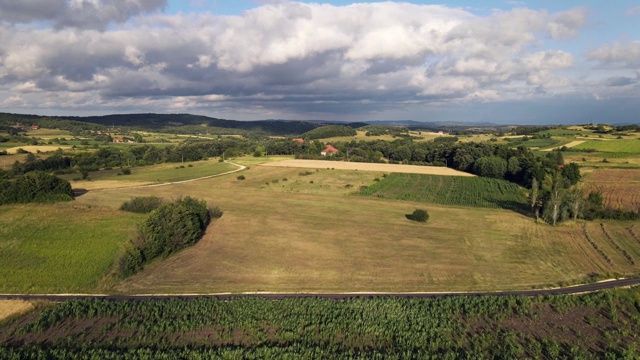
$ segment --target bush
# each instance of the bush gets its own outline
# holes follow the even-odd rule
[[[244,175],[239,175],[237,178],[237,180],[244,180],[246,179]]]
[[[425,222],[429,219],[429,215],[426,209],[415,209],[413,213],[411,215],[411,220],[419,222]]]
[[[130,200],[125,202],[120,206],[120,210],[136,213],[149,213],[159,207],[163,203],[163,199],[159,197],[153,196],[148,196],[146,197],[135,197]]]
[[[50,203],[62,201],[69,201],[74,199],[74,194],[69,182],[47,173],[37,171],[18,176],[14,179],[8,180],[0,180],[0,205],[4,204],[19,203]]]
[[[158,257],[165,257],[179,250],[196,243],[203,235],[212,218],[218,218],[222,216],[222,211],[216,207],[207,207],[206,201],[186,197],[170,203],[164,203],[151,212],[146,221],[138,227],[138,233],[119,262],[119,272],[121,276],[128,276],[141,269],[146,262]]]

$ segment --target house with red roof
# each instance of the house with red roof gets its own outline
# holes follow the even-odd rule
[[[333,155],[339,152],[340,151],[328,143],[326,147],[322,152],[321,150],[321,155],[325,156],[328,155]]]
[[[304,143],[304,139],[300,138],[296,138],[292,139],[293,142]]]

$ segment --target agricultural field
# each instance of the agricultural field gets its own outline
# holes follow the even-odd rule
[[[595,169],[584,175],[583,181],[586,193],[597,191],[601,193],[604,199],[604,205],[608,207],[617,208],[621,208],[630,211],[640,211],[640,170],[608,169]]]
[[[619,153],[636,154],[640,154],[640,139],[615,139],[613,140],[590,140],[586,141],[575,147],[575,149],[580,150],[594,149],[601,152],[610,153]]]
[[[130,168],[131,173],[128,175],[123,175],[122,169],[101,170],[89,173],[89,180],[80,180],[78,174],[61,175],[60,177],[70,181],[73,188],[80,188],[90,190],[103,189],[115,187],[138,186],[148,184],[155,184],[182,181],[220,174],[235,170],[238,167],[228,163],[219,162],[216,158],[206,161],[202,161],[182,163],[169,163],[140,167]]]
[[[123,246],[135,230],[136,224],[142,220],[141,216],[111,209],[73,203],[65,203],[53,205],[5,205],[0,208],[0,259],[0,293],[44,293],[95,292],[103,285],[101,281],[107,276],[121,253]]]
[[[317,169],[336,169],[343,170],[366,171],[386,172],[407,173],[429,174],[447,176],[474,177],[475,175],[445,167],[391,164],[371,163],[346,162],[338,161],[310,160],[302,160],[297,159],[293,160],[287,160],[267,163],[265,166],[298,168]]]
[[[513,209],[527,211],[528,204],[524,189],[513,183],[503,180],[475,177],[443,176],[415,174],[404,174],[394,173],[360,191],[360,195],[372,196],[387,199],[395,199],[446,205]]]
[[[631,289],[573,296],[543,297],[474,297],[458,296],[430,299],[411,299],[389,298],[334,300],[313,298],[273,300],[257,298],[240,298],[223,301],[215,299],[176,299],[136,301],[79,300],[43,307],[4,325],[0,332],[0,358],[105,358],[109,359],[160,358],[383,358],[399,359],[450,358],[629,358],[638,358],[640,341],[636,330],[640,327],[640,288]]]

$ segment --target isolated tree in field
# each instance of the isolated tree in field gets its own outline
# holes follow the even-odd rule
[[[429,215],[426,209],[415,209],[411,216],[411,220],[419,222],[425,222],[429,219]]]

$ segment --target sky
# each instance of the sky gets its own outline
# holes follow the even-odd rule
[[[130,113],[188,113],[235,120],[279,119],[353,121],[397,120],[485,122],[511,124],[640,123],[640,1],[519,1],[513,0],[399,1],[169,0],[0,0],[0,111],[25,114],[82,116]]]

